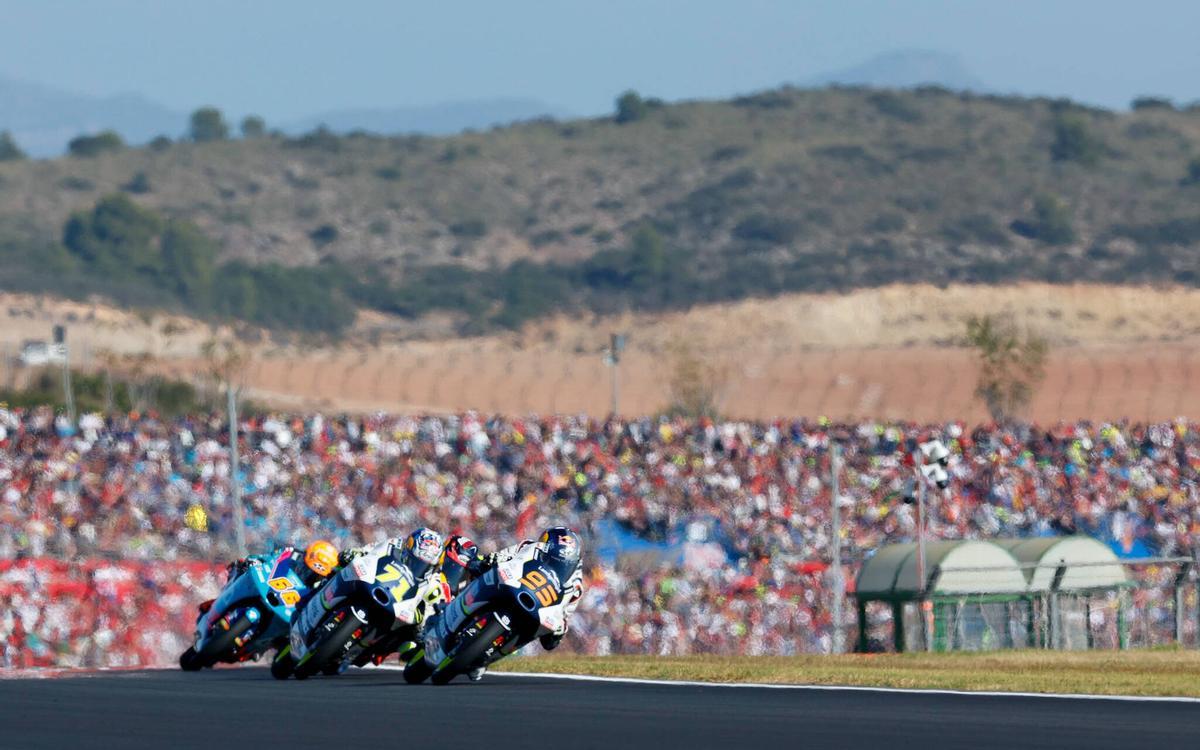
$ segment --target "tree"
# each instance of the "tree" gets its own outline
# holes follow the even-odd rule
[[[966,326],[966,343],[977,351],[981,365],[975,393],[985,404],[993,419],[1003,421],[1015,417],[1029,405],[1036,387],[1043,380],[1048,346],[1044,338],[1019,328],[1010,315],[988,315],[969,317]]]
[[[1037,238],[1048,245],[1062,245],[1072,243],[1077,236],[1072,226],[1068,208],[1062,201],[1051,195],[1044,194],[1036,197],[1034,203],[1035,223]]]
[[[724,369],[713,364],[699,349],[693,340],[679,339],[668,346],[670,369],[667,378],[669,393],[668,413],[693,418],[718,416],[718,400],[726,375]]]
[[[94,135],[81,135],[71,140],[68,144],[68,151],[72,156],[88,158],[97,156],[104,153],[118,151],[124,148],[125,144],[121,136],[113,130],[106,130]]]
[[[650,110],[650,106],[636,91],[630,90],[623,93],[616,101],[616,109],[615,122],[619,124],[625,124],[643,119]]]
[[[8,130],[0,131],[0,162],[21,160],[26,158],[26,155],[18,145],[12,135]]]
[[[667,256],[662,238],[652,225],[647,223],[640,226],[635,232],[630,245],[630,278],[635,286],[643,288],[657,283],[667,272]]]
[[[164,273],[173,284],[178,295],[189,304],[202,307],[207,306],[213,279],[217,249],[216,243],[204,234],[193,224],[181,221],[171,221],[163,234],[161,242]]]
[[[1185,176],[1180,182],[1184,185],[1200,185],[1200,157],[1196,157],[1191,159],[1187,167],[1187,172]]]
[[[1154,96],[1141,96],[1134,99],[1131,104],[1131,109],[1135,111],[1159,109],[1162,110],[1175,110],[1175,105],[1169,98]]]
[[[1054,139],[1051,146],[1051,155],[1054,161],[1072,161],[1088,167],[1095,166],[1105,150],[1101,141],[1090,132],[1082,116],[1077,113],[1061,112],[1054,117]]]
[[[190,120],[190,138],[196,142],[208,142],[228,139],[229,129],[220,110],[214,107],[207,106],[198,109],[192,113]]]
[[[123,277],[132,272],[155,276],[161,269],[161,258],[155,242],[162,229],[162,219],[151,210],[140,207],[125,194],[114,194],[101,199],[90,213],[76,213],[68,221],[64,229],[63,243],[69,251],[95,272],[108,276]]]
[[[1075,241],[1076,235],[1072,225],[1069,209],[1060,199],[1048,194],[1041,194],[1034,199],[1033,218],[1028,220],[1019,219],[1011,223],[1011,229],[1022,236],[1039,241],[1048,245],[1065,245]]]
[[[264,136],[266,132],[265,120],[261,117],[256,115],[249,115],[244,118],[241,123],[241,132],[243,137],[247,139],[260,138]]]

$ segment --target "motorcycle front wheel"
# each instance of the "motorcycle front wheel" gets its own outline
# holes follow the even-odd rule
[[[297,680],[302,680],[322,670],[335,658],[339,659],[344,654],[353,638],[354,631],[364,626],[354,615],[347,614],[344,620],[331,628],[326,624],[327,633],[325,637],[309,651],[304,662],[295,666],[294,675]]]
[[[481,661],[487,650],[498,637],[508,631],[499,620],[493,617],[469,642],[461,643],[449,659],[441,664],[431,674],[431,682],[436,685],[444,685],[453,680],[457,675],[467,672]]]

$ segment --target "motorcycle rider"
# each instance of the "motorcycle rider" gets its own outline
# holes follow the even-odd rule
[[[356,558],[372,551],[386,552],[389,545],[394,556],[409,569],[418,585],[428,577],[436,575],[440,572],[443,555],[443,540],[441,534],[434,530],[426,527],[420,527],[406,537],[398,536],[380,542],[346,550],[339,556],[339,569],[350,563]],[[415,643],[410,642],[401,645],[398,651],[402,662],[416,647]],[[375,653],[370,656],[370,660],[378,666],[386,659],[387,653]],[[444,596],[451,596],[449,589],[444,587]]]
[[[290,556],[294,564],[293,569],[309,591],[309,595],[317,590],[339,566],[339,552],[333,544],[325,540],[315,540],[302,553],[297,547],[289,545],[269,553],[252,555],[232,561],[226,566],[227,583],[243,573],[253,564],[270,564],[284,555]],[[210,599],[197,605],[201,615],[209,610],[216,599]],[[297,564],[303,559],[303,565]]]
[[[394,537],[378,542],[343,551],[338,558],[338,568],[343,567],[358,557],[376,550],[383,552],[390,545],[396,558],[408,567],[415,580],[421,580],[437,567],[442,550],[443,540],[441,533],[427,527],[420,527],[405,537],[401,536]]]
[[[474,571],[479,570],[484,559],[480,554],[477,544],[466,536],[455,534],[447,537],[439,562],[439,566],[448,587],[447,602],[458,594],[474,576]]]
[[[554,568],[563,581],[565,625],[576,608],[583,592],[581,546],[579,536],[566,526],[555,526],[546,529],[537,541],[526,540],[477,559],[468,569],[473,577],[479,577],[499,564],[520,557],[528,559],[537,556]],[[550,633],[540,636],[539,641],[544,650],[550,651],[557,647],[568,630],[565,626],[563,632],[558,634]],[[479,681],[486,672],[486,667],[478,667],[469,671],[468,676],[471,681]]]

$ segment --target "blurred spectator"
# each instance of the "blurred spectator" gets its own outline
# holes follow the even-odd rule
[[[785,653],[827,650],[830,640],[824,569],[829,543],[828,447],[836,439],[843,447],[842,497],[845,548],[851,568],[880,544],[912,538],[916,514],[898,500],[916,443],[937,435],[951,448],[952,487],[931,503],[930,535],[948,539],[1086,532],[1131,555],[1190,555],[1200,534],[1197,470],[1200,466],[1200,425],[1182,421],[1157,424],[984,425],[806,421],[759,423],[675,419],[593,420],[584,417],[506,418],[466,414],[449,417],[276,415],[246,418],[240,432],[247,540],[254,550],[321,537],[342,546],[380,539],[422,525],[471,534],[488,550],[561,522],[579,529],[590,542],[589,588],[568,647],[591,653]],[[82,417],[77,431],[46,409],[0,410],[0,559],[7,560],[0,604],[4,664],[145,664],[172,660],[190,635],[194,603],[211,595],[217,579],[195,572],[233,557],[226,424],[214,414],[167,421],[150,414]],[[110,590],[113,578],[146,583]],[[132,617],[153,626],[139,630],[122,626]],[[48,579],[43,567],[67,564]]]

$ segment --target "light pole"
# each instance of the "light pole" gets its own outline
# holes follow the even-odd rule
[[[610,333],[610,346],[606,355],[606,363],[611,367],[611,413],[614,417],[618,415],[619,409],[619,375],[618,371],[621,356],[626,344],[626,338],[624,334]]]
[[[244,531],[244,510],[242,505],[241,488],[239,479],[238,424],[235,388],[231,377],[227,383],[229,432],[230,489],[234,524],[234,536],[237,554],[239,558],[244,558],[246,554]]]
[[[54,344],[59,347],[62,355],[64,399],[69,421],[73,428],[76,423],[76,410],[71,379],[69,350],[66,338],[66,328],[61,325],[55,325],[53,329]]]
[[[934,482],[939,489],[944,489],[949,486],[949,475],[945,470],[949,461],[949,451],[941,441],[935,439],[920,444],[919,449],[913,452],[915,492],[917,504],[917,590],[919,594],[922,621],[924,645],[927,650],[932,650],[932,641],[930,637],[933,627],[931,606],[926,597],[927,576],[926,569],[926,506],[927,482]]]
[[[841,532],[839,501],[840,445],[832,441],[830,449],[831,475],[831,515],[832,537],[831,541],[832,551],[831,557],[833,598],[832,605],[833,630],[832,651],[836,654],[842,653],[844,649],[842,626],[842,606],[845,589],[842,577],[841,546],[840,532]]]

